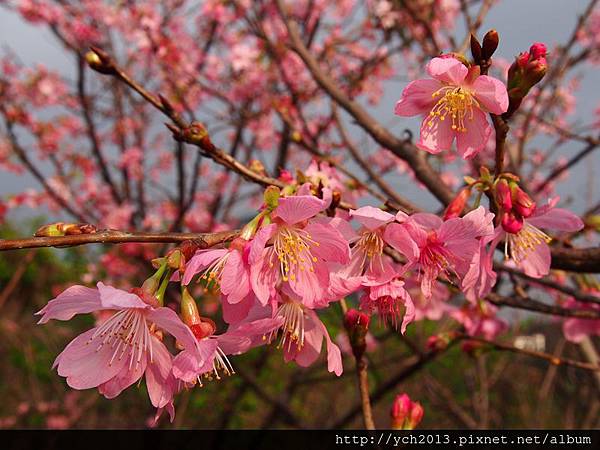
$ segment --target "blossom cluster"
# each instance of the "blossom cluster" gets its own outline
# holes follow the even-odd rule
[[[226,247],[197,250],[188,260],[181,249],[155,261],[159,270],[139,288],[126,291],[99,283],[96,289],[76,285],[66,290],[40,311],[42,324],[51,319],[68,320],[76,314],[102,312],[95,327],[74,339],[56,359],[55,366],[71,387],[81,389],[96,387],[106,398],[113,398],[144,376],[152,404],[173,414],[173,395],[207,379],[233,374],[235,369],[228,357],[276,340],[285,360],[307,367],[317,361],[325,341],[328,370],[339,376],[343,371],[342,354],[319,315],[322,311],[347,298],[356,298],[361,310],[404,332],[420,309],[445,300],[437,293],[447,285],[462,290],[470,304],[458,310],[444,303],[445,312],[463,324],[469,333],[494,337],[504,326],[489,307],[483,308],[478,301],[488,295],[496,279],[492,264],[495,246],[502,238],[510,248],[506,256],[532,276],[544,276],[549,269],[547,238],[538,227],[574,230],[582,227],[581,221],[570,212],[555,207],[556,200],[531,212],[520,229],[508,228],[504,219],[494,227],[494,214],[481,205],[462,216],[443,219],[430,213],[392,213],[370,205],[331,214],[332,191],[324,187],[318,194],[311,183],[290,185],[285,189],[267,188],[260,211]],[[215,320],[202,316],[190,292],[196,282],[219,295],[225,332],[219,332]],[[180,283],[182,291],[179,315],[163,304],[167,284]],[[165,343],[168,334],[174,338],[176,355],[171,353]],[[503,197],[503,214],[507,214],[509,200]],[[416,296],[425,304],[414,305]]]

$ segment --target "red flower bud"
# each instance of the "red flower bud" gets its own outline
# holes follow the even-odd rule
[[[348,330],[353,330],[364,329],[364,331],[368,330],[370,319],[369,315],[366,314],[355,309],[349,309],[346,314],[344,320],[345,325]]]
[[[536,204],[530,197],[530,196],[517,186],[513,195],[514,199],[514,211],[519,215],[525,218],[530,217],[536,209]]]
[[[403,429],[406,421],[411,411],[412,403],[408,395],[406,393],[396,396],[392,406],[391,412],[392,424],[392,429],[397,429],[395,430]]]
[[[544,43],[537,42],[531,45],[529,52],[532,60],[536,60],[540,58],[545,58],[547,53],[547,49]]]
[[[370,320],[370,316],[355,309],[349,309],[344,318],[344,325],[347,331],[352,350],[354,355],[357,360],[360,360],[366,349],[366,333],[367,335]]]
[[[523,218],[519,215],[516,214],[512,211],[503,213],[505,214],[502,217],[502,224],[501,222],[502,227],[507,233],[516,234],[520,232],[523,227]]]
[[[507,181],[502,178],[496,185],[496,189],[495,194],[496,200],[500,207],[505,211],[510,211],[512,208],[512,192],[509,185]]]
[[[451,218],[459,217],[462,213],[471,194],[471,189],[467,187],[461,190],[448,206],[445,212],[444,216],[444,220],[447,220]]]
[[[391,428],[398,430],[413,430],[421,421],[424,414],[424,410],[420,403],[412,401],[406,393],[404,393],[395,397],[391,412],[392,424]]]
[[[415,402],[410,413],[409,419],[405,429],[412,430],[416,428],[422,419],[424,414],[424,410],[420,403]]]

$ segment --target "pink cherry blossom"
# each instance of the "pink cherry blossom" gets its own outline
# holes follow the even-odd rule
[[[386,231],[386,241],[407,257],[408,263],[404,270],[414,269],[419,271],[421,279],[421,288],[426,299],[432,297],[432,286],[436,278],[441,275],[447,278],[451,275],[456,275],[460,280],[468,272],[469,265],[480,245],[479,238],[489,235],[493,232],[493,215],[480,206],[461,218],[454,218],[444,221],[435,215],[424,213],[413,214],[404,224],[390,224]]]
[[[415,319],[415,308],[411,296],[405,288],[405,282],[399,278],[395,278],[382,284],[376,284],[369,286],[360,300],[360,308],[371,313],[376,311],[385,323],[390,323],[397,329],[399,317],[402,315],[402,305],[404,308],[404,315],[400,329],[402,333],[405,333],[407,325]]]
[[[236,238],[230,245],[229,249],[213,249],[197,251],[187,264],[181,281],[183,285],[188,285],[197,274],[201,273],[200,280],[204,280],[209,286],[213,284],[220,289],[223,306],[224,320],[229,323],[237,323],[245,318],[256,300],[250,281],[250,267],[248,260],[250,248],[242,238]]]
[[[327,207],[325,201],[310,195],[299,195],[279,199],[279,204],[274,211],[273,223],[261,228],[252,241],[249,259],[251,266],[251,282],[254,292],[264,306],[274,296],[276,287],[281,282],[290,286],[308,307],[314,307],[318,302],[326,299],[330,276],[330,272],[327,263],[347,263],[350,256],[350,250],[347,242],[339,231],[330,224],[308,220]]]
[[[49,319],[68,320],[77,314],[111,310],[115,312],[100,324],[76,337],[55,360],[54,365],[58,370],[59,375],[66,377],[67,384],[74,389],[98,388],[100,393],[109,398],[117,397],[124,389],[134,384],[144,375],[151,403],[157,408],[165,407],[171,400],[173,395],[171,378],[172,356],[154,329],[158,327],[173,335],[181,345],[194,355],[198,351],[196,341],[191,331],[171,309],[150,304],[139,296],[98,282],[97,290],[78,285],[71,287],[52,300],[37,314],[42,316],[39,323],[46,323]]]
[[[505,259],[509,259],[519,267],[528,275],[535,278],[541,278],[549,273],[551,261],[550,249],[548,243],[553,239],[539,228],[544,228],[565,231],[577,231],[583,228],[584,224],[578,216],[568,210],[555,207],[559,200],[559,196],[549,200],[546,205],[536,208],[531,216],[523,219],[523,227],[516,233],[506,232],[501,226],[496,229],[491,246],[493,251],[501,240],[505,240]]]
[[[390,258],[382,254],[386,244],[384,237],[386,226],[395,220],[394,215],[371,206],[366,206],[350,211],[350,216],[362,225],[357,234],[347,225],[338,224],[344,229],[345,234],[352,246],[350,263],[339,273],[347,278],[362,277],[370,282],[378,282],[385,283],[395,276],[395,271],[392,266]]]
[[[307,367],[313,364],[319,357],[324,339],[326,343],[327,351],[328,370],[339,376],[343,370],[341,354],[340,350],[330,337],[327,329],[314,310],[307,307],[291,289],[283,288],[276,307],[274,317],[281,320],[281,339],[278,346],[284,350],[284,360],[288,362],[293,360],[300,366]],[[269,340],[273,339],[276,334],[276,329],[269,335]]]
[[[484,148],[492,132],[492,128],[486,117],[486,113],[501,114],[508,109],[508,96],[505,85],[495,78],[485,75],[479,75],[479,66],[473,66],[469,69],[461,62],[453,57],[436,57],[427,66],[427,72],[432,78],[413,81],[404,90],[401,98],[395,106],[395,114],[402,116],[424,115],[417,146],[430,153],[436,154],[449,149],[456,138],[458,152],[466,159],[473,157]]]

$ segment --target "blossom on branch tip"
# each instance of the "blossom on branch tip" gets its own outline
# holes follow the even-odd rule
[[[413,81],[404,90],[401,98],[395,106],[395,114],[401,116],[424,115],[417,146],[433,155],[450,149],[452,142],[456,139],[458,151],[464,159],[472,158],[484,148],[492,132],[492,128],[486,117],[486,113],[501,114],[508,109],[508,96],[505,85],[501,81],[486,75],[480,75],[478,66],[467,67],[454,56],[434,58],[427,66],[427,72],[432,78]]]

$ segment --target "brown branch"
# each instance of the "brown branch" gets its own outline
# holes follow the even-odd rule
[[[552,354],[541,352],[518,348],[511,345],[505,344],[467,335],[459,335],[458,339],[474,341],[490,346],[496,349],[534,357],[540,359],[546,360],[552,364],[558,366],[563,365],[596,372],[596,371],[600,371],[600,366],[594,364],[582,362],[565,358],[560,358]]]
[[[373,417],[370,398],[368,379],[367,363],[365,358],[362,357],[356,361],[356,368],[361,402],[361,406],[364,424],[367,430],[374,430],[376,429]]]
[[[69,247],[90,244],[110,244],[133,243],[179,243],[190,240],[195,242],[201,248],[207,248],[231,240],[239,233],[237,230],[231,231],[212,233],[181,233],[167,232],[163,233],[157,232],[130,232],[114,230],[101,230],[95,233],[63,236],[47,237],[36,237],[17,239],[10,239],[0,240],[0,251],[15,250],[30,248],[53,247]]]
[[[595,303],[600,304],[600,297],[582,293],[581,290],[575,289],[558,283],[547,278],[534,278],[527,275],[519,270],[496,262],[493,267],[497,270],[506,272],[519,277],[533,284],[537,284],[543,286],[553,289],[571,296],[579,301],[587,303]]]
[[[497,306],[508,306],[520,309],[558,316],[567,317],[573,317],[583,319],[600,319],[600,311],[594,310],[569,309],[553,305],[549,305],[527,297],[513,297],[503,296],[493,293],[491,293],[484,299]]]
[[[552,260],[551,268],[558,269],[575,272],[590,273],[600,273],[600,247],[594,247],[590,248],[551,248]]]

